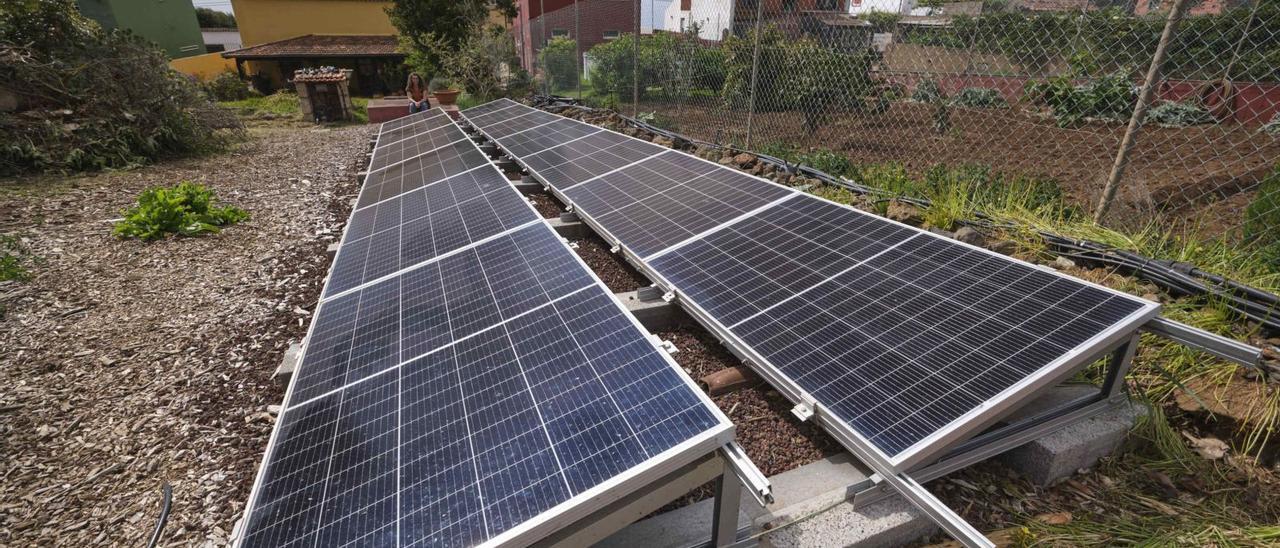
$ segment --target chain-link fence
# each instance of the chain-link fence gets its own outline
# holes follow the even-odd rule
[[[795,158],[847,177],[948,178],[959,172],[1054,193],[1084,216],[1106,208],[1103,224],[1129,230],[1156,227],[1171,234],[1280,247],[1280,0],[1000,0],[946,3],[935,0],[587,0],[553,3],[547,0],[528,21],[532,73],[539,75],[543,92],[576,97],[699,139]],[[1115,198],[1103,200],[1110,181]]]

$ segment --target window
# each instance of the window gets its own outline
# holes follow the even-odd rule
[[[569,38],[569,31],[566,29],[552,29],[551,34],[552,38]]]
[[[601,37],[605,40],[614,40],[620,37],[620,31],[616,30],[604,30]]]

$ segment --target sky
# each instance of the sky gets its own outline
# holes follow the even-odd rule
[[[231,0],[193,0],[192,2],[195,8],[208,8],[227,13],[234,13],[232,7]]]

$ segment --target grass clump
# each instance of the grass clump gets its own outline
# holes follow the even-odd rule
[[[972,87],[962,89],[951,98],[953,103],[958,106],[973,108],[1001,108],[1007,106],[1005,99],[1001,96],[998,90],[989,88]]]
[[[31,277],[25,265],[28,261],[30,256],[28,251],[19,238],[12,235],[0,235],[0,282],[7,281],[25,281]]]
[[[123,238],[136,238],[149,241],[164,237],[169,234],[192,236],[219,232],[221,227],[239,222],[248,218],[248,212],[234,206],[214,206],[214,193],[202,185],[186,182],[182,182],[171,188],[158,187],[145,190],[139,197],[137,205],[125,211],[125,218],[115,224],[114,234]]]
[[[231,109],[244,118],[263,120],[283,119],[288,120],[301,120],[301,110],[298,95],[293,92],[282,90],[270,95],[253,97],[237,100],[219,102],[221,106]],[[353,115],[353,122],[364,123],[368,122],[367,111],[368,98],[358,97],[352,97]]]
[[[1277,166],[1270,175],[1266,177],[1259,187],[1257,195],[1247,208],[1245,213],[1244,232],[1245,240],[1259,249],[1265,260],[1273,266],[1280,266],[1280,166]]]

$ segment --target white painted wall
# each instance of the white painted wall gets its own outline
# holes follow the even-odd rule
[[[849,14],[858,15],[873,12],[883,12],[898,13],[902,15],[924,16],[932,14],[930,8],[918,8],[916,0],[849,0]]]
[[[668,7],[664,16],[662,29],[672,32],[682,32],[693,23],[700,23],[699,37],[708,40],[720,40],[724,34],[731,28],[733,0],[692,0],[690,4],[691,10],[680,10],[681,1],[675,0]]]
[[[204,45],[213,45],[218,44],[223,45],[226,51],[243,48],[241,38],[237,30],[201,30]]]

